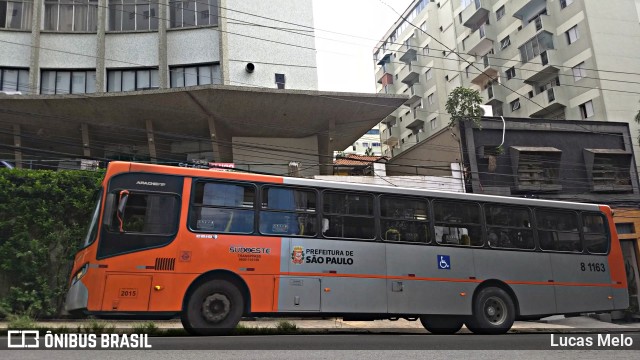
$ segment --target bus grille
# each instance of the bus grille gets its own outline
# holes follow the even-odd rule
[[[155,270],[158,270],[173,271],[175,266],[175,258],[156,258],[155,265]]]

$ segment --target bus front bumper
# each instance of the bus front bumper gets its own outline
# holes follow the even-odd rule
[[[70,313],[83,312],[87,308],[88,300],[88,290],[86,286],[79,280],[74,283],[69,289],[66,297],[65,306],[65,310]]]

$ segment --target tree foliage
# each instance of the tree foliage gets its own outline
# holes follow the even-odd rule
[[[0,305],[12,313],[22,313],[37,317],[59,315],[63,306],[74,253],[78,250],[90,219],[95,191],[99,188],[104,172],[74,171],[44,171],[12,169],[0,169]]]
[[[482,97],[478,91],[462,87],[456,87],[449,95],[446,104],[445,109],[451,116],[450,126],[463,121],[472,121],[476,126],[481,127],[481,122],[482,110],[480,106],[482,103]]]

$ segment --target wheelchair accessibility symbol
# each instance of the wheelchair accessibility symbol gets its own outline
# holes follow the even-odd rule
[[[448,270],[451,268],[450,263],[450,256],[446,255],[437,255],[438,261],[438,269],[444,269]]]

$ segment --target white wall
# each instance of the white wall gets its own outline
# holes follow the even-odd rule
[[[227,52],[223,55],[229,57],[227,63],[230,85],[243,86],[261,86],[276,89],[275,73],[285,74],[286,89],[295,89],[316,90],[318,86],[314,33],[310,29],[283,23],[281,21],[313,27],[313,12],[311,0],[268,0],[258,1],[226,0],[226,14],[227,28],[223,36],[227,37]],[[243,21],[254,24],[283,28],[292,28],[310,36],[301,35],[288,30],[284,31],[246,24],[238,24]],[[245,71],[245,65],[250,62],[255,64],[255,71],[250,74]],[[270,20],[249,15],[254,14],[282,21]],[[293,67],[288,64],[300,65],[305,67]],[[232,11],[231,9],[241,11],[247,14]]]

